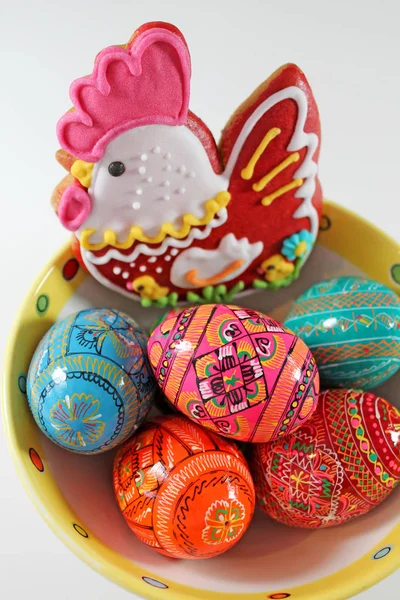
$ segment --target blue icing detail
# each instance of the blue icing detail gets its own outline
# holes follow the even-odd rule
[[[321,465],[320,468],[320,470],[325,471],[327,469],[326,465]]]
[[[400,368],[400,299],[393,291],[381,283],[354,276],[345,276],[321,282],[309,288],[293,305],[285,322],[286,326],[303,339],[312,351],[318,365],[323,387],[336,387],[369,389],[378,386],[395,373]]]
[[[126,439],[139,427],[149,410],[155,393],[156,385],[146,353],[146,337],[132,318],[123,313],[108,309],[92,309],[78,312],[54,324],[41,341],[33,357],[28,375],[27,388],[28,399],[32,413],[39,427],[53,442],[72,451],[89,454],[97,453],[112,448]]]
[[[311,232],[304,229],[299,232],[292,235],[284,240],[281,252],[289,261],[293,261],[297,258],[302,258],[312,247],[314,242],[314,238]],[[305,242],[305,250],[300,255],[298,252],[298,247],[301,242]]]

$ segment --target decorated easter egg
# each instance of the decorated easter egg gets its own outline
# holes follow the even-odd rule
[[[253,482],[245,460],[235,444],[199,427],[180,415],[158,417],[146,423],[137,433],[118,449],[114,463],[114,489],[119,506],[129,526],[140,540],[164,555],[175,558],[198,559],[216,556],[230,549],[240,540],[250,523],[254,511],[255,497]]]
[[[358,277],[345,276],[318,283],[307,290],[293,305],[286,320],[285,324],[306,342],[313,354],[319,368],[322,384],[326,387],[338,387],[368,389],[379,385],[395,373],[400,366],[400,300],[396,293],[380,283]]]
[[[315,410],[319,389],[319,376],[312,354],[302,340],[276,321],[256,311],[223,304],[212,304],[189,308],[161,323],[150,336],[148,344],[149,357],[158,383],[166,396],[175,407],[194,421],[225,436],[248,442],[265,442],[288,434],[307,420]]]
[[[156,384],[146,355],[146,337],[132,318],[125,314],[111,309],[93,309],[81,311],[55,323],[42,339],[33,357],[28,374],[27,387],[28,401],[35,420],[44,434],[57,444],[69,450],[87,454],[99,453],[112,448],[123,441],[135,431],[148,413],[156,388]]]
[[[400,481],[400,412],[387,401],[370,393],[358,392],[350,390],[328,390],[320,395],[318,406],[312,418],[291,435],[268,444],[255,445],[251,449],[250,467],[255,478],[256,492],[260,507],[273,518],[287,525],[306,528],[320,528],[337,525],[366,513],[383,501]]]
[[[175,307],[165,312],[160,316],[154,322],[150,328],[150,334],[159,325],[164,321],[169,319],[178,315],[182,312],[182,307]]]

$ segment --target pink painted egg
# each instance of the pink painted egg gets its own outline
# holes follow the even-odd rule
[[[182,307],[175,307],[165,312],[154,321],[151,326],[149,330],[150,335],[154,330],[154,329],[164,321],[179,315],[182,311]]]
[[[255,480],[256,492],[261,509],[274,519],[290,526],[306,528],[320,528],[337,525],[366,513],[382,502],[400,481],[400,412],[387,401],[372,394],[347,390],[329,390],[320,395],[317,409],[311,419],[291,435],[267,444],[260,444],[251,448],[250,466]]]
[[[302,340],[276,321],[256,311],[223,304],[211,304],[189,308],[158,325],[149,338],[148,349],[151,364],[160,387],[170,402],[180,411],[194,421],[224,436],[243,441],[260,443],[276,439],[293,431],[310,418],[316,408],[319,389],[319,376],[312,354]]]

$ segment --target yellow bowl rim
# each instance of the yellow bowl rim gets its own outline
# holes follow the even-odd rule
[[[172,592],[174,600],[191,600],[202,597],[197,593],[205,593],[212,600],[227,600],[244,598],[243,594],[214,592],[190,587],[172,582],[174,589],[159,589],[143,584],[142,579],[132,572],[128,573],[126,568],[121,568],[110,564],[100,551],[92,548],[85,550],[76,537],[65,525],[59,523],[46,506],[31,484],[22,460],[18,453],[13,451],[17,444],[17,435],[11,424],[11,382],[7,376],[11,371],[13,349],[20,320],[24,312],[27,301],[33,295],[56,260],[66,253],[70,246],[70,242],[66,242],[41,270],[25,297],[18,310],[8,337],[2,371],[2,414],[7,444],[16,470],[26,492],[39,513],[50,528],[65,545],[86,564],[112,581],[133,592],[155,600],[159,600],[164,592]],[[382,562],[378,573],[374,570],[364,572],[361,583],[355,576],[358,570],[355,566],[366,557],[357,560],[338,572],[308,584],[294,587],[293,591],[305,591],[316,582],[325,581],[330,584],[324,592],[324,600],[337,600],[348,598],[372,586],[396,571],[400,566],[399,554],[392,551],[391,555]],[[349,218],[353,223],[366,228],[387,247],[396,246],[397,242],[371,222],[348,209],[332,201],[324,200],[324,211]],[[345,595],[337,596],[338,590],[334,584],[340,571],[348,571],[349,576],[342,584],[341,592]],[[268,598],[267,592],[250,594],[245,596],[255,600]],[[371,556],[375,549],[371,549],[366,556]],[[329,242],[323,244],[328,248],[332,246]],[[320,600],[313,593],[312,600]],[[380,542],[380,546],[386,542],[386,538]],[[400,542],[400,528],[398,524],[399,536]],[[395,290],[400,293],[396,284]],[[300,598],[306,598],[301,593]]]

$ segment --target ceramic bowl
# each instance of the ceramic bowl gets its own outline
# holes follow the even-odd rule
[[[161,312],[147,309],[102,287],[80,269],[68,246],[62,249],[42,272],[23,304],[11,334],[4,367],[3,388],[3,411],[8,442],[16,467],[28,493],[46,522],[71,550],[89,565],[113,581],[144,597],[160,600],[192,600],[206,597],[210,600],[258,600],[290,598],[294,600],[338,600],[350,597],[376,583],[400,566],[400,489],[395,490],[383,504],[368,514],[340,527],[316,531],[292,529],[273,521],[259,511],[241,542],[230,551],[214,559],[202,561],[169,560],[141,544],[127,526],[114,499],[112,481],[112,463],[115,451],[89,457],[74,455],[58,447],[42,435],[31,416],[26,397],[26,375],[32,354],[41,337],[56,320],[80,309],[96,306],[112,307],[129,313],[144,327],[150,327]],[[284,319],[293,300],[312,284],[322,279],[345,274],[361,274],[380,281],[400,293],[400,246],[367,222],[335,204],[326,202],[317,246],[297,282],[278,292],[260,292],[237,299],[236,303],[260,310],[279,320]],[[377,391],[400,408],[400,372]]]

